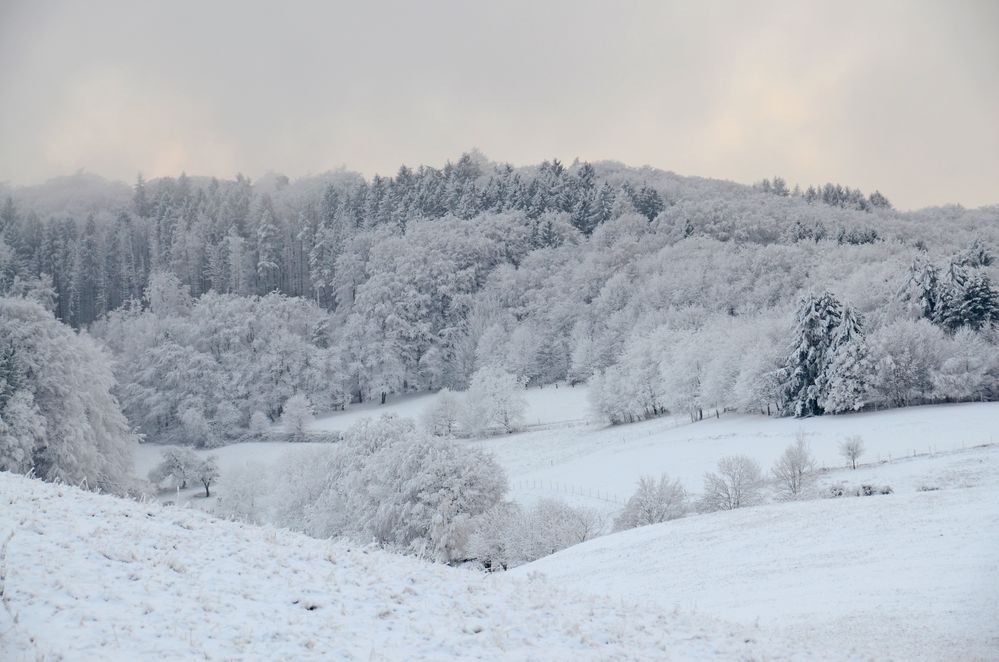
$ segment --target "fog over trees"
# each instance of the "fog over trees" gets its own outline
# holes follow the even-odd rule
[[[613,424],[680,412],[695,421],[728,410],[804,416],[946,401],[989,400],[999,397],[998,208],[945,207],[898,213],[883,194],[832,184],[802,188],[771,177],[752,187],[611,163],[547,162],[523,169],[490,162],[474,151],[441,168],[401,166],[395,176],[365,179],[346,170],[293,181],[280,175],[250,179],[166,178],[125,186],[82,174],[30,188],[6,189],[0,216],[0,291],[27,300],[110,349],[116,386],[111,387],[131,425],[152,441],[212,446],[261,435],[269,423],[295,420],[296,435],[309,415],[411,391],[459,390],[494,391],[566,380],[591,383],[594,408]],[[515,428],[521,406],[513,396],[501,408],[467,418],[508,431]],[[3,396],[1,416],[26,421],[24,397]],[[440,433],[460,432],[462,419],[455,406],[432,424]],[[26,422],[18,447],[31,448],[39,427]]]

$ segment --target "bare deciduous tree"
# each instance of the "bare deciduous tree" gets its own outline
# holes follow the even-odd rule
[[[865,450],[863,439],[858,435],[853,435],[845,439],[840,445],[840,453],[850,464],[853,470],[857,468],[857,461],[863,454]]]
[[[642,476],[639,481],[638,488],[629,500],[624,510],[615,521],[614,526],[615,530],[620,530],[664,522],[681,517],[687,512],[687,493],[679,481],[671,481],[668,475],[662,474],[658,481],[652,476]]]
[[[757,504],[761,499],[760,491],[762,475],[759,465],[749,457],[739,455],[724,457],[718,462],[717,473],[709,472],[705,474],[704,485],[704,494],[701,501],[701,508],[706,511],[729,510]]]
[[[784,499],[797,499],[801,497],[814,478],[815,463],[806,443],[804,433],[798,432],[795,443],[787,447],[772,469],[772,474],[778,484],[778,489]]]

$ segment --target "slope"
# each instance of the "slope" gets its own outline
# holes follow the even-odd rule
[[[828,652],[872,651],[877,658],[910,659],[993,659],[999,647],[999,490],[993,477],[975,487],[862,498],[847,498],[774,505],[692,517],[599,538],[510,571],[521,578],[538,572],[565,588],[653,602],[664,608],[679,608],[761,627]]]
[[[791,658],[795,652],[753,627],[727,625],[706,617],[692,617],[626,599],[607,599],[558,588],[544,581],[474,573],[276,530],[224,522],[195,511],[127,501],[0,473],[0,540],[8,540],[4,555],[3,606],[0,610],[0,658],[11,661],[33,659],[169,660],[192,659],[592,659]]]

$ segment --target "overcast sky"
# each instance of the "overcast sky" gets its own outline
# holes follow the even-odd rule
[[[367,174],[393,174],[401,163],[440,165],[475,146],[492,159],[522,165],[549,158],[609,160],[749,183],[777,173],[802,185],[835,181],[869,190],[878,188],[903,209],[958,201],[968,207],[999,202],[999,3],[994,0],[853,2],[580,2],[251,2],[0,0],[0,180],[23,185],[81,169],[130,182],[140,170],[148,177],[178,173],[258,176],[271,169],[295,177],[344,165]]]

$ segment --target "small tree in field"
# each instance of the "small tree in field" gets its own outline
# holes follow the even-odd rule
[[[453,393],[447,388],[443,388],[439,392],[435,401],[424,413],[422,422],[424,428],[430,435],[448,437],[454,434],[461,411],[460,403]]]
[[[844,457],[855,471],[858,459],[862,456],[865,451],[863,440],[859,435],[853,435],[845,439],[840,445],[840,454]]]
[[[659,523],[681,517],[687,512],[687,493],[678,481],[671,481],[667,474],[662,474],[658,481],[652,476],[642,476],[639,481],[638,488],[614,523],[615,530],[621,530]]]
[[[778,489],[782,497],[786,499],[797,499],[801,497],[814,478],[815,463],[805,441],[803,433],[798,432],[795,443],[787,447],[782,455],[775,464],[771,471],[778,484]]]
[[[709,472],[705,474],[704,485],[704,494],[701,501],[701,508],[706,511],[729,510],[757,504],[761,499],[760,493],[762,474],[759,465],[749,457],[739,455],[724,457],[719,461],[716,473]]]
[[[474,373],[466,395],[463,416],[463,427],[470,432],[478,432],[491,425],[497,425],[507,433],[512,432],[521,424],[526,410],[527,404],[524,394],[524,380],[496,366],[485,366]]]
[[[196,479],[197,468],[200,462],[195,452],[188,448],[169,447],[163,450],[160,463],[149,472],[148,477],[150,481],[158,485],[168,478],[176,487],[187,489],[187,483]]]
[[[283,408],[281,420],[287,432],[294,441],[301,441],[305,439],[307,426],[314,420],[314,414],[312,404],[304,394],[295,394],[286,401]]]
[[[197,466],[196,474],[197,478],[203,485],[205,489],[205,496],[210,498],[210,485],[219,478],[220,473],[215,456],[209,456]]]

